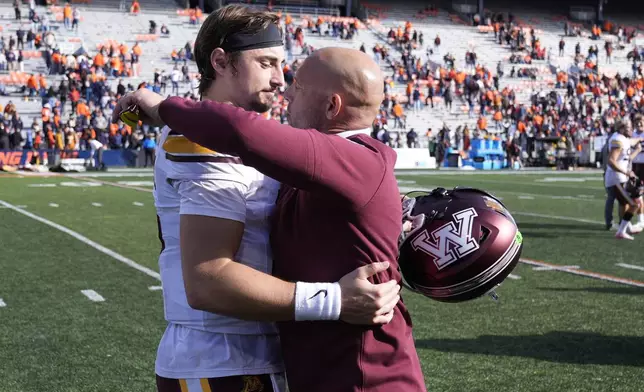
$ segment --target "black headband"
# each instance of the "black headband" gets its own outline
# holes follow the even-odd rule
[[[282,36],[279,27],[273,23],[269,23],[267,27],[254,34],[249,34],[235,33],[228,36],[224,41],[220,47],[227,53],[234,52],[279,46],[283,46]]]

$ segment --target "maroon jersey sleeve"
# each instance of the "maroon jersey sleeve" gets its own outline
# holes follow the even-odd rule
[[[295,188],[318,193],[325,196],[339,198],[357,208],[367,204],[382,182],[386,167],[385,158],[378,149],[334,135],[323,134],[313,129],[296,129],[231,105],[209,101],[195,101],[177,97],[167,98],[160,106],[159,113],[165,124],[194,142],[215,151],[240,157],[245,165],[253,167],[271,178]]]

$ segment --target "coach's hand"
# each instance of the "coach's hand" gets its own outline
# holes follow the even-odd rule
[[[359,268],[344,276],[340,281],[342,299],[340,319],[350,324],[387,324],[393,319],[394,309],[400,298],[400,287],[394,279],[385,283],[375,284],[370,283],[368,278],[380,272],[385,272],[389,267],[389,261],[370,264]]]
[[[165,125],[159,115],[159,105],[163,102],[164,98],[160,95],[153,92],[145,88],[142,88],[134,92],[126,95],[120,99],[118,101],[112,115],[112,122],[114,123],[118,122],[121,113],[131,107],[135,105],[138,107],[139,113],[139,119],[145,124],[152,126],[161,126]]]

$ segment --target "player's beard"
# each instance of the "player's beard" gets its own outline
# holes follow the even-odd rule
[[[264,113],[268,111],[272,108],[272,104],[274,93],[266,91],[262,91],[254,97],[249,103],[249,109],[258,113]]]

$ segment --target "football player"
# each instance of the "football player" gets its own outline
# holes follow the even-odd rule
[[[157,389],[162,392],[200,392],[285,391],[284,368],[276,326],[271,321],[298,320],[342,320],[353,323],[381,324],[391,321],[399,290],[396,280],[376,285],[369,283],[367,277],[387,269],[388,263],[376,263],[359,268],[336,283],[310,283],[282,281],[271,276],[272,260],[269,242],[268,222],[280,184],[242,163],[238,157],[217,152],[193,143],[177,132],[165,127],[161,136],[154,171],[154,194],[162,249],[159,262],[162,281],[165,316],[168,325],[159,345],[156,359]],[[242,6],[227,6],[211,14],[203,24],[195,42],[196,63],[202,76],[199,90],[203,100],[226,101],[251,111],[267,112],[275,93],[284,83],[282,68],[284,53],[276,15],[254,11]],[[310,301],[299,301],[301,294],[319,290],[319,295]],[[335,371],[329,368],[326,377],[334,377]],[[114,122],[123,108],[116,107]]]
[[[640,233],[643,229],[637,226],[633,226],[630,222],[634,214],[637,213],[639,206],[637,202],[625,188],[629,178],[636,178],[635,174],[631,169],[631,161],[639,152],[641,148],[640,143],[640,139],[632,138],[632,127],[629,122],[620,121],[615,124],[615,131],[608,141],[609,145],[609,153],[606,172],[604,180],[606,188],[611,188],[611,192],[614,192],[619,203],[619,207],[621,220],[616,236],[617,239],[624,239],[633,240],[632,234]]]
[[[640,139],[640,152],[634,157],[632,165],[633,171],[638,178],[640,182],[644,181],[644,115],[638,113],[634,117],[633,123],[634,127],[633,137]],[[644,201],[640,195],[639,201],[638,222],[638,226],[644,229]]]

